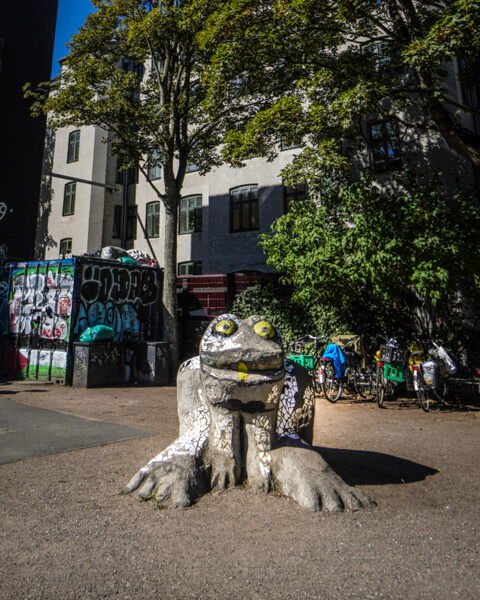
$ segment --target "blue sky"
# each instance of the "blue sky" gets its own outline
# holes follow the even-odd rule
[[[81,25],[83,24],[87,15],[95,10],[89,0],[59,0],[57,18],[54,48],[54,52],[52,64],[52,78],[58,74],[59,70],[58,60],[69,53],[65,45],[71,38],[72,34],[76,33]]]

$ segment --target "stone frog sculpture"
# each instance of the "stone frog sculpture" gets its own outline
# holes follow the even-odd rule
[[[182,364],[178,372],[177,393],[180,434],[178,439],[153,459],[134,476],[125,488],[126,494],[138,489],[140,499],[156,498],[158,506],[186,507],[211,490],[224,490],[245,481],[249,484],[268,491],[273,489],[296,500],[302,507],[315,511],[323,508],[329,511],[354,510],[371,504],[369,497],[361,490],[348,486],[328,465],[312,447],[315,400],[310,378],[304,368],[284,357],[280,335],[272,323],[258,315],[242,320],[230,313],[216,318],[208,327],[200,343],[200,355]]]

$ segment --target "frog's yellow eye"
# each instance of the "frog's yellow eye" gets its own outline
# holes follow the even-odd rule
[[[258,322],[254,326],[254,330],[256,334],[262,337],[266,338],[270,338],[274,336],[275,330],[273,326],[268,322],[263,320]]]
[[[230,319],[224,319],[217,323],[215,327],[215,331],[223,335],[228,336],[232,335],[236,329],[236,324]]]

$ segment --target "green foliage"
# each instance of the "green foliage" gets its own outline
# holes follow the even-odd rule
[[[340,142],[349,138],[351,152],[361,143],[361,120],[375,116],[382,118],[397,118],[401,110],[403,127],[412,131],[436,129],[449,146],[480,167],[479,135],[464,130],[454,115],[454,111],[468,112],[474,110],[451,100],[444,85],[445,74],[443,62],[457,56],[465,60],[460,77],[465,85],[478,85],[480,4],[469,0],[444,0],[440,2],[406,2],[402,0],[350,0],[313,2],[309,0],[278,0],[252,2],[240,1],[225,4],[204,40],[213,39],[219,44],[215,59],[215,72],[208,84],[213,95],[231,80],[231,70],[238,67],[238,61],[244,61],[242,84],[252,90],[268,92],[284,87],[284,94],[278,102],[263,109],[259,101],[255,120],[227,138],[223,156],[234,165],[239,165],[255,151],[271,159],[275,157],[280,139],[301,139],[311,148],[309,163],[315,150],[325,172],[333,171],[342,153]],[[452,103],[456,110],[448,112],[445,103]],[[336,146],[336,157],[330,150]],[[305,168],[305,177],[311,173]]]
[[[460,190],[448,197],[437,180],[419,181],[408,171],[395,179],[390,187],[379,189],[369,175],[363,175],[358,182],[345,178],[341,184],[324,181],[321,202],[315,202],[312,198],[294,203],[289,213],[279,218],[272,227],[272,234],[262,236],[262,244],[269,257],[268,262],[284,275],[284,282],[294,288],[293,300],[301,305],[334,306],[337,320],[349,329],[366,336],[382,333],[398,334],[403,327],[405,336],[414,332],[425,335],[459,329],[451,299],[461,290],[463,301],[472,301],[479,296],[480,280],[478,269],[480,262],[480,207],[471,194]]]
[[[265,316],[274,323],[281,333],[285,348],[288,349],[288,345],[304,334],[309,334],[317,336],[331,336],[338,330],[339,324],[333,311],[325,311],[315,306],[305,305],[292,298],[292,289],[277,283],[270,283],[265,285],[252,288],[236,296],[231,311],[242,319],[255,314]]]

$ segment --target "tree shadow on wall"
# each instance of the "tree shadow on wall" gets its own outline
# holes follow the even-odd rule
[[[48,222],[52,207],[52,199],[53,191],[51,182],[52,178],[47,174],[52,172],[55,142],[55,133],[51,126],[47,125],[47,129],[45,139],[42,174],[40,189],[39,210],[37,224],[37,230],[35,242],[34,257],[35,260],[44,260],[46,249],[52,248],[58,245],[53,238],[48,232]]]
[[[405,459],[377,452],[318,447],[314,447],[338,475],[342,477],[346,483],[353,486],[362,485],[380,485],[410,483],[425,480],[428,476],[437,474],[438,470]]]

